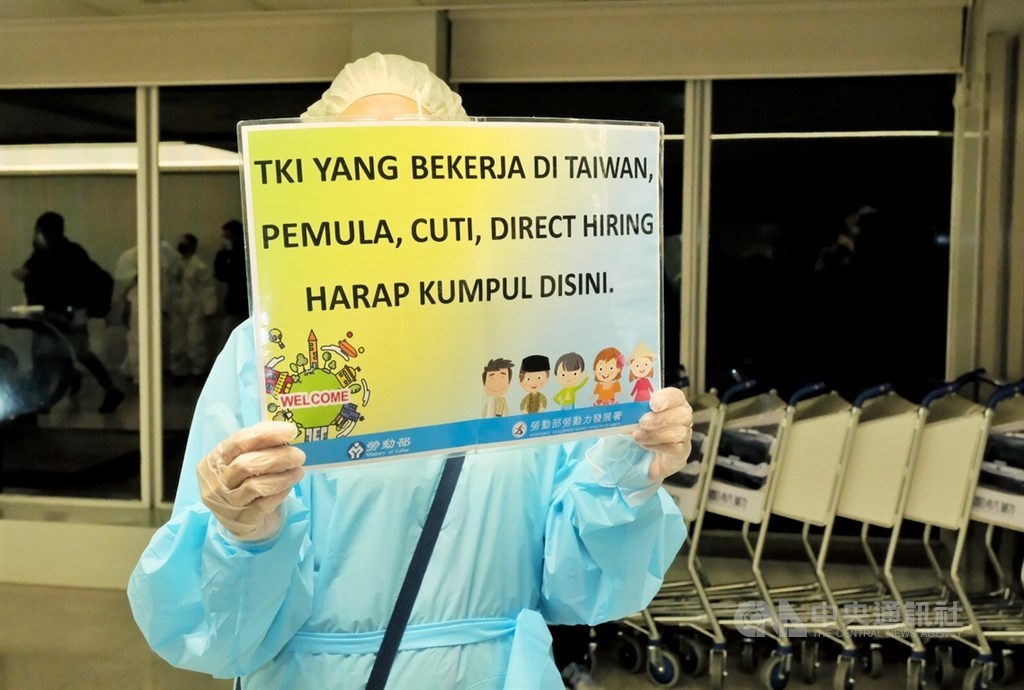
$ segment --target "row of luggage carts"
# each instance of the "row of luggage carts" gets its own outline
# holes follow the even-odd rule
[[[785,400],[774,391],[757,393],[755,381],[740,382],[720,396],[713,391],[690,401],[694,409],[694,444],[687,466],[665,483],[690,527],[683,554],[688,579],[665,583],[649,608],[619,623],[617,646],[619,663],[635,673],[645,669],[657,685],[674,686],[682,675],[707,675],[700,685],[718,689],[725,685],[727,649],[740,654],[739,669],[759,675],[766,689],[782,690],[796,673],[804,683],[819,683],[822,659],[836,659],[831,687],[849,690],[860,672],[878,678],[891,648],[905,649],[907,690],[961,683],[964,690],[980,690],[1013,677],[1013,648],[1024,643],[1024,566],[1016,561],[1009,573],[994,546],[1002,531],[1024,533],[1024,381],[1001,385],[989,380],[991,392],[981,402],[973,399],[986,375],[978,370],[945,384],[913,403],[884,384],[863,392],[851,403],[820,384],[804,387]],[[799,528],[809,582],[771,584],[762,566],[773,520]],[[711,581],[700,557],[716,553],[714,539],[723,532],[703,529],[710,514],[718,525],[738,520],[749,567],[749,580],[727,583]],[[841,588],[830,583],[845,567],[826,564],[835,524],[839,519],[859,537],[866,582]],[[918,552],[927,577],[905,592],[894,571],[912,550]],[[970,592],[966,580],[985,572],[988,590]],[[971,663],[961,674],[953,665],[968,649]],[[984,551],[985,557],[966,563],[974,551]]]

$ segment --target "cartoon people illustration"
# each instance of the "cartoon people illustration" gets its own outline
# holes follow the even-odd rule
[[[507,416],[509,412],[505,396],[508,392],[510,385],[513,365],[513,361],[503,358],[496,358],[489,361],[483,370],[482,379],[485,395],[489,398],[484,407],[482,416],[486,418]]]
[[[644,402],[649,401],[653,390],[651,379],[654,370],[653,363],[656,356],[645,343],[640,340],[630,357],[630,367],[629,382],[635,382],[631,394],[635,402]]]
[[[560,356],[556,362],[554,373],[562,387],[560,391],[553,398],[554,402],[562,406],[562,410],[570,410],[575,408],[576,394],[589,380],[589,376],[584,376],[585,361],[582,356],[574,352],[570,352]]]
[[[595,358],[593,367],[596,384],[593,392],[596,397],[595,404],[599,406],[616,404],[616,395],[621,392],[621,386],[619,382],[625,362],[622,353],[614,347],[609,347],[601,350]]]
[[[522,400],[520,408],[521,412],[528,414],[542,412],[547,408],[547,399],[540,391],[546,384],[550,375],[550,364],[548,358],[542,355],[531,355],[523,359],[519,373],[520,385],[528,393]]]

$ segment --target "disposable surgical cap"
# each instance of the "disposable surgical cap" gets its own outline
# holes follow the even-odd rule
[[[411,60],[400,55],[373,53],[345,66],[319,100],[308,108],[301,117],[305,119],[340,116],[347,108],[360,99],[371,95],[390,94],[403,96],[417,103],[425,114],[447,120],[464,120],[468,118],[461,104],[461,97],[452,91],[445,82],[431,72],[425,64]]]

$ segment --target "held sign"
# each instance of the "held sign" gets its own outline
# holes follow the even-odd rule
[[[648,408],[650,393],[661,385],[661,125],[654,124],[524,120],[333,122],[274,121],[241,122],[239,134],[257,357],[265,365],[261,404],[265,418],[295,422],[310,467],[434,454],[627,430]]]

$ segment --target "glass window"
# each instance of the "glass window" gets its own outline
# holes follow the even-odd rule
[[[686,376],[684,363],[680,359],[681,327],[682,249],[682,237],[683,141],[679,139],[665,141],[664,149],[663,202],[664,228],[663,245],[663,283],[662,296],[664,313],[662,347],[664,362],[664,381],[666,385],[678,383]]]
[[[570,83],[463,84],[458,88],[465,108],[473,116],[508,117],[547,117],[661,122],[670,138],[666,140],[664,154],[664,200],[663,219],[665,271],[663,285],[664,328],[663,333],[664,380],[668,383],[679,379],[681,366],[679,362],[681,255],[683,141],[685,90],[685,82],[582,82]]]
[[[96,89],[0,90],[0,145],[110,143],[135,142],[135,89],[94,88]]]
[[[952,131],[954,114],[952,105],[956,79],[948,75],[906,76],[717,81],[713,85],[713,133],[718,134],[788,132],[909,131]]]
[[[324,93],[330,83],[301,83],[296,84],[229,85],[209,86],[163,87],[160,91],[160,142],[183,142],[218,148],[237,152],[236,126],[239,121],[248,120],[298,117]]]
[[[164,452],[161,500],[171,502],[175,495],[195,404],[207,373],[232,329],[249,315],[247,277],[241,233],[242,210],[238,169],[236,126],[240,120],[297,117],[322,94],[329,84],[304,84],[195,87],[169,87],[160,89],[160,218],[165,381],[163,402]]]
[[[138,397],[124,367],[136,343],[128,327],[130,298],[125,295],[133,277],[122,269],[122,253],[134,245],[136,236],[135,135],[135,89],[74,89],[70,90],[0,90],[0,205],[5,211],[5,222],[0,225],[0,243],[3,247],[0,276],[0,426],[2,492],[9,493],[138,500],[141,495]]]
[[[822,380],[852,400],[861,389],[884,381],[915,390],[920,382],[943,377],[944,371],[952,156],[953,76],[727,82],[714,85],[706,379],[714,385],[732,368],[784,390],[810,379]],[[778,131],[806,133],[795,137],[769,134]],[[817,137],[816,132],[857,132]]]
[[[232,328],[248,315],[247,291],[242,285],[246,274],[237,270],[238,254],[227,249],[231,231],[223,226],[242,217],[236,159],[231,157],[237,149],[236,126],[240,120],[297,117],[328,88],[325,84],[302,84],[189,87],[167,87],[160,90],[161,165],[160,202],[161,251],[165,292],[163,321],[165,334],[198,330],[192,338],[165,338],[164,434],[163,501],[173,501],[192,414],[205,374]],[[663,83],[464,85],[461,90],[467,110],[475,115],[563,117],[663,121],[669,134],[683,132],[684,83]],[[175,305],[184,284],[195,285],[195,281],[181,281],[183,262],[178,246],[191,241],[186,235],[195,237],[194,259],[188,259],[190,271],[212,276],[217,305],[213,313],[202,318],[181,314]],[[665,233],[678,239],[681,224],[682,140],[666,141],[665,180]],[[667,372],[678,370],[678,275],[666,277],[666,331],[675,340],[664,348]],[[678,272],[678,258],[665,264]]]
[[[459,90],[466,111],[472,116],[513,117],[548,117],[643,121],[664,123],[666,134],[682,134],[684,124],[685,82],[579,82],[566,83],[461,84]]]

